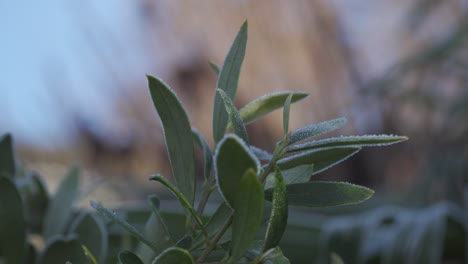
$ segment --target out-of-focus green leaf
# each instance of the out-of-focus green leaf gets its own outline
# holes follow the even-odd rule
[[[161,120],[163,126],[167,149],[173,174],[178,188],[192,206],[194,201],[195,185],[195,167],[194,148],[192,138],[192,132],[188,117],[180,101],[172,89],[161,80],[157,78],[147,75],[149,87],[153,102]]]
[[[344,264],[344,263],[340,256],[335,253],[332,253],[330,256],[330,263],[333,264]]]
[[[29,242],[27,242],[26,251],[26,255],[25,255],[22,263],[36,263],[37,255],[38,254],[34,246]]]
[[[248,169],[253,169],[254,171],[258,171],[259,164],[256,158],[245,144],[238,136],[230,134],[226,136],[219,143],[215,155],[215,174],[217,183],[220,191],[227,203],[233,208],[235,208],[235,198],[239,190],[241,178]]]
[[[217,75],[219,75],[220,69],[218,65],[211,61],[210,60],[209,64],[211,68],[216,74]]]
[[[44,225],[43,220],[44,222],[44,217],[46,213],[49,202],[49,196],[46,187],[39,174],[33,173],[31,175],[31,181],[32,183],[30,195],[27,196],[26,201],[28,205],[28,209],[29,213],[27,220],[31,228],[35,231],[39,231]]]
[[[119,264],[144,264],[144,263],[138,256],[133,253],[129,251],[126,251],[119,253],[118,260],[119,260]]]
[[[291,135],[289,139],[289,145],[296,143],[309,138],[314,137],[330,132],[339,128],[346,124],[346,118],[340,118],[331,120],[316,124],[312,124],[291,132]]]
[[[284,135],[286,135],[289,131],[289,126],[290,108],[291,102],[293,94],[289,94],[285,102],[284,101],[283,116],[283,127]]]
[[[108,233],[106,227],[102,221],[95,215],[91,213],[82,211],[72,223],[70,228],[71,232],[77,234],[77,238],[81,244],[86,246],[88,248],[92,255],[96,257],[99,263],[102,263],[107,254],[108,244]]]
[[[152,212],[144,227],[143,235],[157,247],[159,251],[156,251],[149,247],[145,244],[140,242],[135,252],[140,258],[144,263],[148,263],[155,258],[157,254],[170,247],[174,245],[174,241],[164,220],[161,215],[159,211],[159,200],[156,195],[150,195],[148,199]]]
[[[241,68],[245,53],[247,40],[248,27],[247,20],[242,26],[235,39],[227,55],[220,71],[216,87],[224,91],[233,102],[237,91],[238,82]],[[217,142],[221,140],[224,135],[228,121],[228,114],[225,109],[223,101],[220,95],[216,92],[214,100],[213,117],[213,133],[214,141]]]
[[[223,90],[219,89],[215,90],[218,92],[221,97],[224,103],[225,108],[227,112],[233,128],[234,133],[240,137],[242,139],[248,144],[248,136],[246,131],[245,126],[239,113],[235,107],[233,102],[232,101]]]
[[[232,227],[232,240],[231,257],[234,261],[240,258],[248,250],[252,243],[262,222],[263,214],[264,195],[263,188],[257,176],[256,172],[252,169],[248,169],[241,179],[239,186],[238,192],[235,198],[235,208]]]
[[[80,177],[78,168],[75,167],[71,169],[62,181],[50,202],[45,217],[44,222],[43,235],[47,240],[56,235],[63,234],[69,222],[73,208],[73,206],[79,195],[79,185]]]
[[[327,148],[315,149],[284,158],[279,160],[277,163],[281,170],[285,170],[297,167],[303,165],[314,164],[314,174],[319,173],[341,162],[358,152],[361,149],[358,147],[329,147]]]
[[[314,171],[314,166],[312,165],[300,165],[300,166],[289,169],[282,171],[281,172],[286,185],[296,183],[301,183],[310,181],[310,177],[313,175]],[[264,189],[269,189],[274,187],[275,185],[275,174],[274,172],[269,174],[266,180]]]
[[[155,251],[159,250],[158,249],[157,246],[143,236],[136,228],[129,224],[126,220],[119,216],[114,212],[91,200],[90,204],[93,208],[97,210],[102,216],[108,219],[117,224],[136,238],[141,242],[145,243],[146,245]]]
[[[0,137],[0,176],[5,176],[10,178],[11,179],[15,175],[16,171],[16,166],[15,162],[13,146],[13,142],[12,138],[10,134],[7,134]]]
[[[251,145],[249,147],[251,151],[257,158],[257,159],[265,161],[270,161],[272,158],[272,154],[267,151]]]
[[[0,175],[0,243],[1,255],[6,261],[6,263],[22,263],[25,254],[26,242],[26,227],[24,218],[22,201],[20,195],[13,182],[8,178]]]
[[[374,193],[374,191],[365,187],[343,182],[332,182],[315,181],[311,182],[287,185],[288,201],[289,205],[312,207],[325,207],[343,205],[360,203],[370,198]],[[270,201],[273,199],[273,193],[271,189],[265,191],[265,198]]]
[[[408,138],[403,136],[385,135],[364,135],[362,136],[346,136],[336,137],[313,141],[302,144],[288,146],[286,149],[288,153],[289,152],[301,151],[320,148],[329,147],[370,147],[385,146],[393,144],[407,140]]]
[[[190,253],[186,250],[181,248],[173,247],[166,250],[153,260],[152,264],[190,264],[195,263]]]
[[[272,205],[272,209],[270,219],[267,228],[265,239],[264,252],[268,250],[277,246],[281,239],[285,230],[287,225],[288,215],[288,204],[286,184],[280,171],[277,167],[275,170],[275,186],[273,192]]]
[[[249,103],[240,109],[239,112],[245,124],[248,124],[274,111],[283,107],[288,96],[292,95],[291,102],[292,103],[298,102],[309,95],[303,92],[293,91],[283,91],[279,92],[271,93],[260,97]]]
[[[76,239],[66,239],[62,237],[58,239],[52,239],[38,259],[38,264],[67,263],[89,263],[87,258],[84,253],[79,241]]]
[[[202,150],[204,159],[204,178],[205,182],[207,182],[209,178],[211,172],[213,159],[213,155],[206,141],[203,136],[197,129],[193,128],[192,129],[192,133],[194,141],[197,143]]]

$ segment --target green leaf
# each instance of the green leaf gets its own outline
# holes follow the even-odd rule
[[[78,168],[77,167],[71,169],[62,181],[50,202],[44,219],[43,236],[48,239],[56,235],[63,234],[71,217],[73,206],[79,195],[79,185],[80,177]]]
[[[334,253],[331,253],[330,258],[330,263],[333,264],[344,264],[343,260],[341,258],[338,254]]]
[[[273,155],[267,151],[251,145],[249,147],[252,153],[260,160],[269,161],[272,159]]]
[[[26,247],[26,226],[24,217],[22,201],[20,195],[13,182],[7,177],[0,176],[0,242],[1,254],[7,263],[22,263]]]
[[[195,167],[194,148],[192,138],[192,132],[188,117],[181,103],[172,89],[161,80],[157,78],[147,75],[149,87],[153,102],[161,120],[163,126],[167,149],[173,174],[178,188],[192,205],[194,201],[195,185]]]
[[[120,253],[119,254],[118,256],[119,264],[144,264],[144,263],[138,256],[133,253],[129,251],[124,251]]]
[[[286,184],[280,171],[278,168],[275,168],[275,186],[273,192],[272,205],[272,209],[270,218],[269,223],[267,227],[263,252],[275,247],[278,245],[283,235],[287,225],[288,215],[288,204]]]
[[[301,183],[310,181],[310,177],[313,175],[314,171],[314,166],[312,165],[300,165],[300,166],[289,169],[282,171],[281,172],[286,185],[296,183]],[[275,174],[274,172],[269,174],[266,180],[264,190],[269,189],[274,187],[275,185]]]
[[[216,74],[217,75],[219,75],[220,69],[218,65],[211,61],[210,60],[209,64],[211,68]]]
[[[45,185],[39,175],[34,172],[30,174],[31,183],[30,187],[30,191],[23,197],[23,201],[26,201],[27,206],[26,210],[30,213],[27,214],[27,220],[28,224],[33,231],[34,232],[40,232],[44,224],[44,218],[50,201],[48,193]]]
[[[59,239],[52,239],[42,254],[40,255],[37,263],[40,264],[63,263],[89,263],[79,242],[77,239],[69,239],[61,238]]]
[[[290,106],[293,94],[289,94],[284,104],[283,113],[283,127],[284,135],[287,135],[289,131],[289,126],[290,110]]]
[[[315,149],[281,159],[277,163],[281,170],[290,169],[301,165],[305,165],[314,164],[314,174],[319,173],[341,162],[358,152],[361,149],[358,147],[329,147],[327,148]]]
[[[188,251],[181,248],[173,247],[166,250],[160,254],[157,258],[153,260],[152,264],[188,264],[195,263],[191,255]]]
[[[307,142],[307,143],[289,146],[286,148],[287,152],[291,152],[307,150],[328,147],[366,147],[370,147],[385,146],[401,142],[407,140],[408,138],[403,136],[385,135],[364,135],[360,136],[345,136],[329,138],[315,141]]]
[[[141,242],[145,243],[146,245],[155,251],[159,250],[158,249],[153,243],[145,238],[136,228],[129,224],[126,220],[119,216],[114,212],[104,207],[100,204],[93,201],[90,201],[90,205],[95,209],[104,217],[108,219],[117,224],[136,238]]]
[[[314,137],[330,132],[339,128],[346,124],[346,118],[339,118],[335,119],[316,124],[312,124],[294,131],[291,134],[289,141],[289,145],[296,143],[309,138]]]
[[[278,264],[290,264],[289,260],[285,257],[279,247],[273,248],[264,253],[263,250],[265,242],[261,240],[255,240],[250,248],[245,255],[246,259],[254,261],[252,263]]]
[[[283,91],[279,92],[271,93],[260,97],[249,103],[240,109],[239,112],[245,124],[248,124],[274,111],[283,107],[287,98],[292,94],[291,103],[297,102],[308,96],[308,94],[303,92],[289,91]]]
[[[368,199],[374,194],[374,191],[365,187],[343,182],[330,182],[314,181],[311,182],[287,185],[288,201],[289,205],[312,207],[325,207],[341,205],[354,204],[359,203]],[[273,199],[273,193],[270,189],[265,191],[265,198],[270,201]]]
[[[219,89],[215,90],[218,92],[221,97],[224,103],[225,108],[227,112],[232,125],[234,133],[244,140],[248,145],[248,138],[244,123],[243,122],[241,118],[239,113],[235,107],[233,102],[232,101],[223,90]]]
[[[100,219],[90,212],[82,211],[77,217],[71,225],[70,231],[77,234],[77,238],[81,244],[86,246],[89,250],[93,256],[96,256],[99,263],[104,262],[104,258],[106,257],[108,248],[108,233],[106,227],[101,219]]]
[[[187,250],[192,246],[193,240],[192,236],[188,235],[187,235],[183,237],[178,241],[176,242],[175,246],[180,248],[187,249]]]
[[[204,179],[207,183],[211,172],[213,160],[213,155],[206,141],[203,136],[196,128],[192,128],[192,133],[194,141],[197,143],[202,150],[204,159]]]
[[[216,87],[222,90],[234,101],[237,90],[238,82],[241,68],[245,53],[247,40],[248,25],[246,20],[242,26],[235,39],[227,55],[220,71]],[[225,132],[228,121],[228,115],[225,109],[223,101],[220,95],[216,92],[214,100],[213,117],[213,131],[214,141],[217,142],[221,140]]]
[[[215,155],[215,174],[217,183],[220,191],[224,199],[230,207],[235,209],[235,197],[239,191],[241,178],[248,169],[254,169],[254,171],[258,171],[259,163],[255,156],[251,153],[249,149],[245,144],[238,136],[230,134],[226,136],[219,142]]]
[[[231,256],[234,261],[240,258],[250,247],[262,222],[264,205],[264,193],[263,188],[257,176],[256,172],[252,169],[248,169],[241,179],[238,191],[235,200],[235,208],[232,227],[232,241]]]
[[[161,183],[165,186],[170,189],[173,194],[177,197],[183,207],[188,210],[205,235],[205,236],[209,236],[208,235],[201,220],[191,204],[190,204],[181,192],[166,179],[162,176],[158,174],[154,175],[153,175],[148,179],[152,180],[157,181]]]
[[[144,263],[148,263],[155,258],[155,256],[164,250],[174,245],[174,241],[164,220],[159,211],[159,200],[156,195],[152,195],[148,197],[148,201],[150,205],[152,211],[150,216],[145,225],[144,229],[143,234],[147,240],[153,243],[158,248],[157,252],[143,243],[139,243],[136,249],[136,253],[141,259]]]
[[[16,166],[15,162],[13,144],[13,140],[10,134],[5,134],[7,135],[3,135],[0,139],[0,176],[5,176],[10,178],[11,179],[15,175],[16,171]]]

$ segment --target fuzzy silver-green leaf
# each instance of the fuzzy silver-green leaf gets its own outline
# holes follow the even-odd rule
[[[216,87],[222,90],[234,101],[237,90],[241,67],[244,59],[247,41],[248,25],[246,20],[241,27],[225,59],[222,67],[218,76]],[[220,95],[216,92],[214,100],[213,115],[213,133],[214,141],[217,142],[221,140],[224,135],[228,121],[228,114],[225,109],[223,101]]]
[[[175,179],[177,187],[191,204],[193,205],[195,189],[195,167],[194,148],[192,138],[192,132],[188,117],[180,101],[172,89],[161,80],[157,78],[147,75],[148,83],[153,102],[161,121],[163,127],[165,140],[173,175]]]
[[[362,202],[370,198],[374,193],[374,191],[365,187],[343,182],[332,182],[315,181],[311,182],[294,184],[287,185],[288,201],[289,205],[309,207],[326,207],[342,205],[354,204]],[[273,197],[273,191],[270,189],[265,191],[265,198],[271,201]]]

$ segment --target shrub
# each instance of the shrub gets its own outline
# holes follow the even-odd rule
[[[90,204],[105,218],[118,225],[134,237],[136,245],[131,244],[132,251],[118,252],[118,262],[123,263],[191,263],[220,262],[227,263],[290,263],[278,246],[287,225],[289,206],[324,207],[358,203],[372,197],[373,191],[365,187],[343,182],[310,181],[310,177],[339,163],[368,146],[384,146],[403,141],[407,137],[384,135],[351,136],[312,140],[318,136],[337,129],[346,123],[345,117],[306,126],[294,131],[289,130],[290,105],[306,98],[307,93],[294,91],[277,92],[260,97],[238,110],[233,103],[247,43],[247,23],[243,23],[221,68],[211,64],[218,75],[213,112],[213,134],[215,146],[212,150],[202,135],[190,125],[186,112],[173,90],[161,80],[147,75],[151,97],[161,120],[175,184],[158,173],[149,177],[150,181],[156,181],[168,188],[179,201],[185,212],[185,223],[176,228],[185,234],[176,238],[165,222],[165,218],[159,210],[159,201],[156,195],[149,197],[151,212],[143,229],[133,226],[127,218],[94,202]],[[54,197],[49,197],[43,185],[35,174],[18,171],[13,155],[11,137],[7,135],[2,138],[0,148],[0,199],[1,207],[0,238],[1,254],[6,263],[59,263],[112,262],[113,235],[115,231],[93,213],[85,211],[73,211],[72,206],[79,194],[78,187],[79,175],[77,169],[72,169],[63,181]],[[250,144],[245,126],[271,112],[283,108],[283,136],[278,141],[272,154]],[[200,201],[195,201],[196,182],[194,151],[195,144],[202,149],[204,160],[204,170]],[[204,215],[205,207],[210,196],[217,189],[223,199],[214,214],[206,220]],[[30,238],[35,232],[43,237],[46,245],[41,253],[36,254]],[[118,233],[117,239],[123,240],[124,235]],[[266,228],[263,234],[259,234],[262,226]],[[233,132],[225,134],[228,129]]]

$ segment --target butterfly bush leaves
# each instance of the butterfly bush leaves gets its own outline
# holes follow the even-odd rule
[[[238,82],[242,64],[244,59],[247,41],[248,25],[246,20],[241,27],[226,57],[222,67],[219,73],[218,80],[216,86],[216,88],[223,90],[233,102],[237,91]],[[213,133],[214,141],[217,142],[221,140],[225,132],[228,121],[228,114],[225,109],[223,101],[220,95],[217,92],[214,99],[213,116]]]
[[[54,195],[49,204],[45,215],[43,231],[43,236],[48,239],[56,235],[63,234],[72,214],[73,206],[79,195],[79,185],[80,177],[78,168],[72,168],[65,177],[60,184],[55,195]]]
[[[188,117],[180,101],[172,89],[161,80],[157,78],[147,75],[149,88],[152,98],[155,107],[161,120],[163,127],[166,145],[173,174],[178,188],[192,205],[194,201],[195,185],[195,167],[194,148],[192,138],[192,132]]]
[[[164,251],[157,257],[153,260],[152,264],[190,264],[195,263],[191,255],[187,250],[180,248],[174,247],[172,247]]]
[[[287,225],[288,215],[288,202],[286,185],[280,170],[276,167],[274,174],[275,184],[273,192],[272,203],[272,209],[270,219],[267,228],[266,232],[265,243],[263,251],[276,247],[280,241],[282,237]]]
[[[16,172],[16,168],[14,156],[13,144],[13,140],[10,134],[5,134],[7,135],[3,135],[0,139],[0,176],[4,176],[8,177],[12,179]]]
[[[220,191],[226,202],[233,208],[235,208],[235,199],[240,187],[240,181],[242,176],[248,169],[252,169],[257,172],[258,171],[259,163],[255,156],[250,151],[243,141],[237,135],[229,134],[222,139],[219,143],[215,155],[215,174],[217,183]]]
[[[349,146],[360,147],[371,147],[386,146],[404,141],[409,138],[403,136],[385,135],[363,135],[361,136],[346,136],[336,137],[313,141],[301,144],[289,146],[287,147],[287,151],[290,152],[302,151],[307,150],[328,147],[345,147]]]
[[[246,129],[244,124],[239,113],[235,107],[233,102],[232,101],[223,90],[217,88],[217,92],[221,97],[223,101],[230,120],[235,134],[239,136],[242,139],[248,144],[248,138]]]
[[[293,94],[289,94],[286,100],[285,101],[283,111],[283,127],[284,135],[286,135],[289,131],[289,125],[290,111],[290,107]]]
[[[285,170],[297,167],[302,165],[314,164],[314,174],[319,173],[341,162],[358,152],[362,148],[356,147],[330,147],[328,148],[314,149],[280,159],[277,164],[281,170]]]
[[[26,225],[24,217],[22,201],[19,193],[13,182],[7,177],[0,176],[0,243],[2,256],[7,263],[22,263],[25,254],[26,238]]]
[[[252,169],[248,169],[246,173],[242,177],[239,184],[239,188],[235,200],[235,209],[232,226],[232,241],[231,256],[234,261],[240,258],[247,251],[254,240],[262,221],[263,215],[264,193],[263,188],[257,176],[256,172]]]
[[[318,136],[335,130],[341,127],[347,123],[346,118],[338,118],[335,119],[316,124],[312,124],[291,132],[289,143],[290,145],[304,140],[309,138]]]
[[[326,207],[342,205],[354,204],[362,202],[370,198],[374,193],[374,191],[365,187],[343,182],[332,182],[315,181],[311,182],[294,184],[287,185],[288,201],[289,205],[309,207]],[[273,199],[273,191],[270,189],[265,191],[265,198],[270,201]]]
[[[282,171],[281,171],[284,181],[286,185],[294,183],[299,183],[308,182],[313,174],[314,172],[314,166],[312,165],[301,165],[296,167]],[[267,178],[265,184],[265,189],[270,189],[274,187],[276,182],[275,177],[275,173],[270,173]]]
[[[197,143],[202,150],[204,159],[204,178],[205,182],[207,182],[211,172],[213,160],[213,155],[208,145],[208,144],[203,136],[196,128],[192,128],[192,133],[194,141]]]
[[[282,91],[280,92],[271,93],[260,97],[249,103],[240,109],[239,112],[244,123],[247,124],[251,123],[260,118],[270,113],[283,107],[288,97],[291,96],[291,103],[297,102],[303,99],[309,95],[305,92],[293,91]]]

